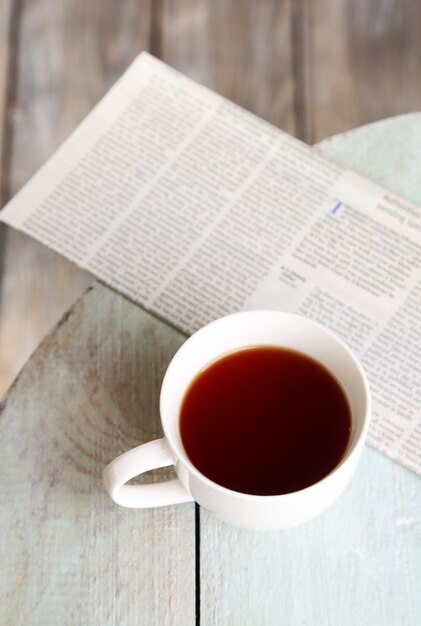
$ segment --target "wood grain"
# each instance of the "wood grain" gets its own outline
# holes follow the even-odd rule
[[[86,625],[97,624],[102,626],[179,625],[194,624],[195,599],[194,536],[194,504],[139,511],[119,507],[110,500],[103,487],[102,472],[105,465],[118,454],[136,445],[162,435],[158,405],[160,384],[167,364],[185,338],[108,289],[97,285],[86,294],[57,329],[47,337],[23,369],[4,403],[0,423],[0,470],[2,477],[0,488],[0,547],[2,567],[0,573],[0,623],[6,626]],[[168,476],[168,470],[150,475],[148,480],[160,480]]]
[[[13,25],[16,19],[13,0],[4,0],[0,5],[0,208],[3,204],[8,194],[6,184],[9,161],[8,155],[9,151],[10,135],[9,131],[10,127],[7,113],[12,81],[13,57],[12,45],[13,33]],[[4,258],[4,253],[6,238],[6,228],[2,223],[0,226],[0,305],[1,303],[1,288],[3,272]],[[0,397],[2,392],[1,385],[1,375],[0,378]]]
[[[416,591],[421,574],[421,562],[418,544],[421,523],[419,477],[367,447],[353,483],[336,504],[320,517],[299,527],[278,533],[254,533],[231,528],[217,521],[208,513],[203,511],[201,517],[201,553],[202,625],[237,626],[266,626],[306,624],[353,626],[370,626],[374,624],[416,626],[421,619],[421,610]]]
[[[308,11],[308,4],[307,0],[295,0],[291,6],[291,25],[292,63],[293,73],[294,95],[295,136],[308,143],[310,140],[310,123],[309,108],[311,104],[310,97],[310,75],[311,67],[309,61],[310,29],[310,23]]]
[[[13,9],[16,3],[11,0],[3,0],[0,6],[0,204],[4,200],[7,194],[5,187],[4,173],[7,169],[6,160],[8,143],[9,143],[8,131],[9,127],[7,114],[10,91],[10,86],[13,81],[12,72],[13,66],[12,62],[13,54],[13,26],[16,19],[15,11]]]
[[[309,28],[306,59],[308,64],[311,84],[309,89],[307,110],[309,133],[306,141],[312,143],[341,132],[377,120],[421,108],[421,83],[419,79],[419,69],[421,62],[421,3],[410,0],[338,0],[334,2],[328,0],[306,1],[307,5]]]
[[[252,0],[166,0],[163,4],[161,44],[161,55],[162,59],[193,78],[277,126],[293,134],[295,130],[294,113],[294,92],[291,47],[291,5],[287,0],[265,0],[259,3]]]
[[[417,588],[421,575],[421,494],[419,477],[372,449],[366,448],[358,471],[350,487],[330,509],[318,518],[300,527],[279,533],[256,533],[230,528],[205,511],[201,510],[201,605],[202,625],[238,626],[311,624],[351,626],[370,626],[374,624],[415,626],[421,622],[421,604]],[[400,117],[361,128],[322,143],[322,150],[345,165],[354,166],[377,181],[401,193],[414,202],[421,202],[419,169],[421,126],[421,114]]]
[[[104,464],[123,449],[158,436],[157,391],[166,362],[183,339],[116,296],[97,286],[31,358],[8,396],[0,423],[3,456],[0,465],[7,480],[1,485],[2,528],[0,548],[3,557],[0,621],[6,624],[189,624],[194,622],[194,518],[192,506],[143,513],[118,509],[105,497],[100,476]],[[47,0],[3,0],[0,4],[0,119],[8,122],[7,159],[1,182],[4,198],[18,190],[100,98],[140,50],[148,49],[175,67],[278,126],[310,142],[389,115],[420,108],[421,6],[409,0],[336,0],[135,0],[67,0],[64,4]],[[405,470],[367,449],[356,482],[331,511],[309,525],[280,534],[262,535],[229,529],[201,511],[201,550],[202,624],[372,624],[420,624],[421,610],[415,603],[421,557],[415,543],[420,531],[419,482]],[[9,231],[6,243],[0,239],[4,265],[0,296],[0,396],[44,333],[90,282],[90,277],[23,235]],[[403,193],[420,189],[419,170],[414,170],[421,131],[419,123],[401,119],[393,164],[374,159],[373,154],[391,155],[387,130],[360,129],[356,135],[340,137],[322,147],[331,155]],[[18,57],[9,54],[10,15],[18,7]],[[16,88],[8,97],[11,77]],[[141,421],[132,419],[139,410]]]
[[[76,126],[121,74],[138,52],[149,46],[150,0],[132,0],[123,2],[70,0],[64,3],[47,0],[25,1],[21,5],[15,98],[9,104],[12,139],[7,185],[8,195],[13,195],[30,177]],[[9,230],[3,244],[3,277],[0,302],[0,397],[39,341],[92,281],[89,275],[25,236]]]

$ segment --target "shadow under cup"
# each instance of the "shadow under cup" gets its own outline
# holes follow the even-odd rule
[[[185,342],[173,359],[164,378],[161,393],[161,418],[165,435],[176,460],[175,468],[181,482],[196,501],[222,519],[232,524],[254,529],[280,529],[295,525],[310,519],[328,507],[346,487],[356,467],[367,432],[370,412],[370,395],[366,378],[359,362],[344,342],[318,323],[294,314],[277,311],[248,311],[221,318],[204,327]],[[351,414],[351,428],[347,446],[337,466],[321,480],[301,490],[279,495],[255,495],[231,490],[209,479],[192,464],[184,449],[180,436],[179,419],[181,409],[186,393],[195,377],[210,364],[230,353],[259,346],[284,348],[304,354],[321,363],[336,379],[346,394]]]

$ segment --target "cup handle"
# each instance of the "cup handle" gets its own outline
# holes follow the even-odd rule
[[[104,471],[103,476],[106,489],[111,498],[119,505],[132,508],[151,508],[194,501],[192,497],[178,479],[171,480],[158,483],[142,485],[127,485],[126,483],[133,478],[143,473],[153,469],[174,465],[174,458],[165,438],[161,438],[139,446],[124,453],[109,463]]]

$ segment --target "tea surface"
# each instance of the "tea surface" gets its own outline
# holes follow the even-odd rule
[[[303,354],[292,350],[273,347],[253,347],[231,353],[212,363],[196,376],[185,394],[180,417],[180,433],[183,445],[190,460],[199,471],[213,481],[232,490],[257,495],[277,495],[297,491],[314,484],[331,472],[342,458],[350,436],[351,416],[347,398],[340,385],[323,365]]]

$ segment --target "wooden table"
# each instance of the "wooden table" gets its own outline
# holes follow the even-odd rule
[[[421,624],[421,478],[367,447],[353,483],[333,507],[314,521],[284,532],[254,533],[229,527],[191,504],[145,511],[123,509],[113,504],[105,493],[101,477],[104,464],[123,451],[161,435],[157,400],[165,368],[185,337],[105,287],[96,283],[70,310],[29,359],[2,404],[0,425],[1,517],[1,586],[0,623],[4,625],[119,625],[250,625],[415,626]],[[412,114],[366,126],[320,144],[322,150],[421,205],[421,114]],[[161,470],[148,478],[158,481],[169,474]]]

